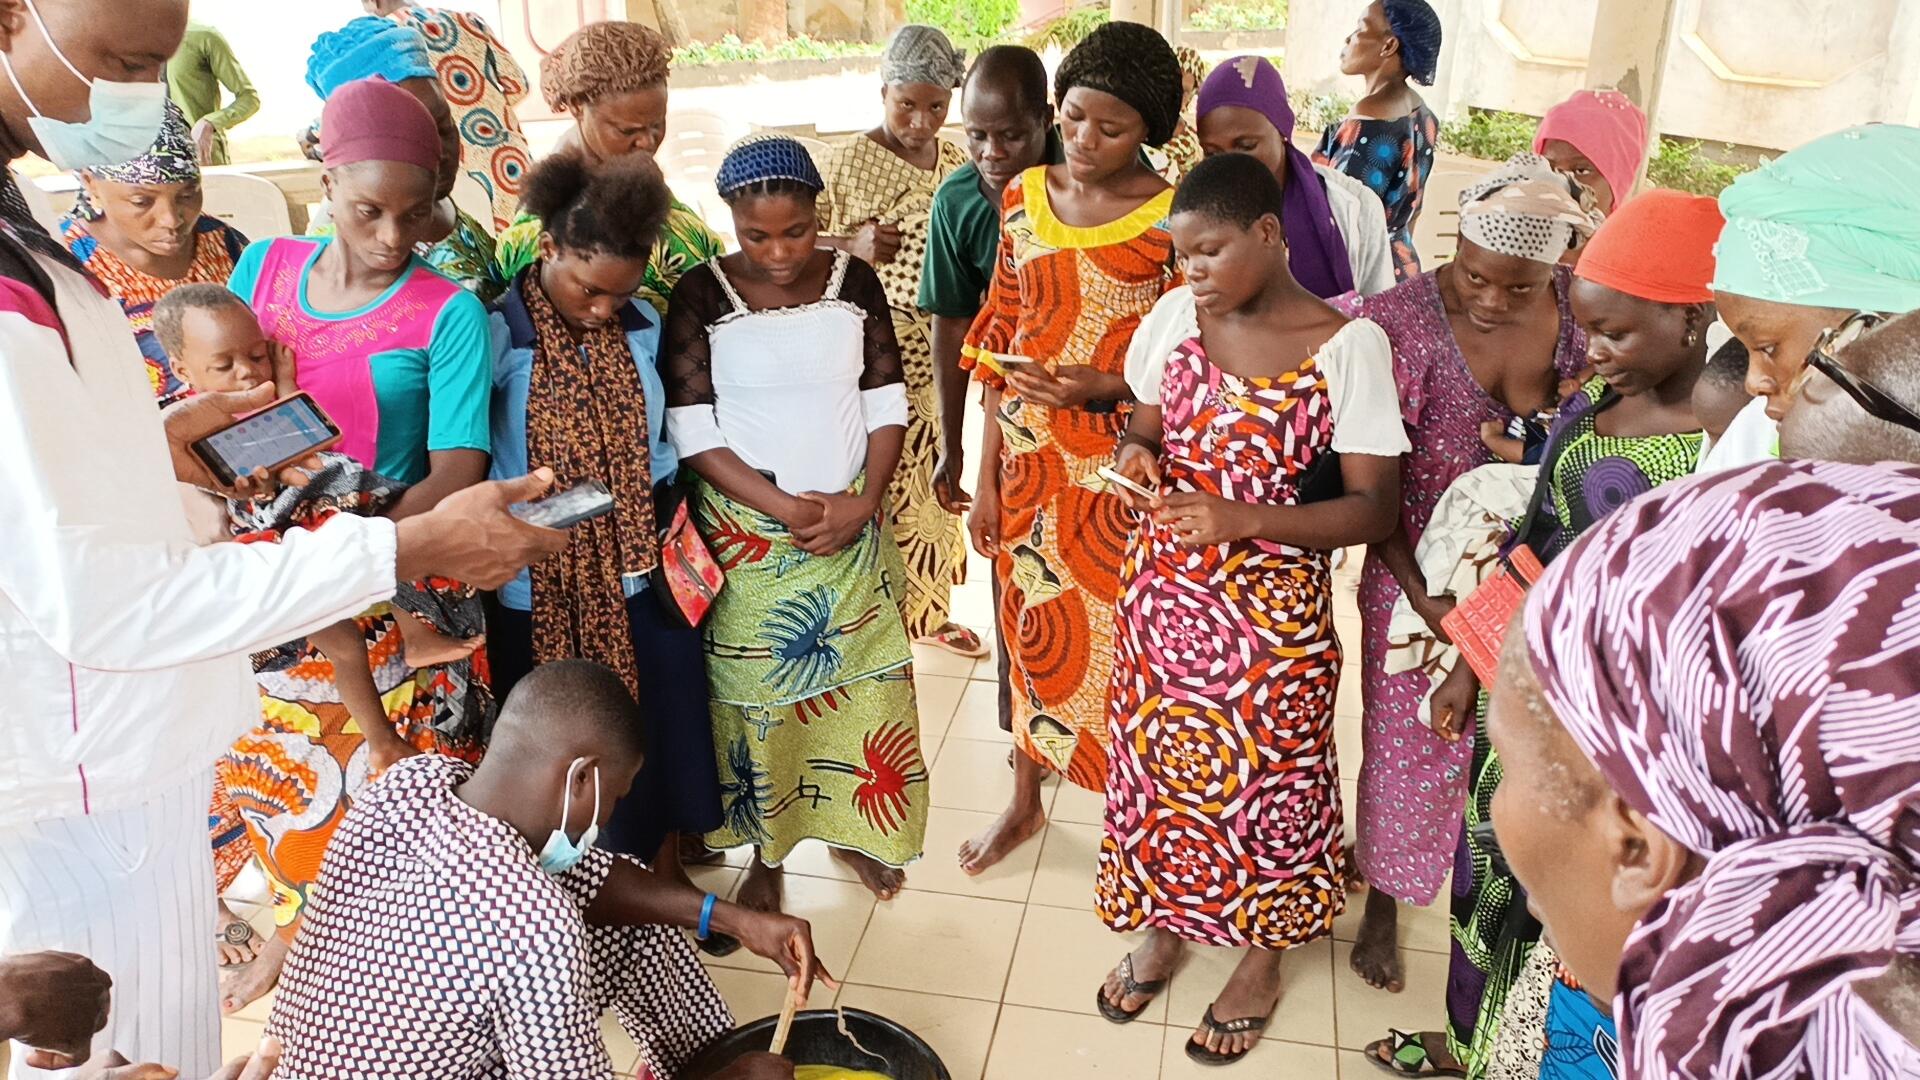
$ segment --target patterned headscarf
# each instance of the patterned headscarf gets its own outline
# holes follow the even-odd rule
[[[1391,31],[1400,44],[1401,63],[1407,74],[1422,85],[1433,85],[1442,44],[1442,27],[1439,17],[1425,0],[1383,0],[1383,9]]]
[[[1533,145],[1534,153],[1543,153],[1548,140],[1563,140],[1591,161],[1612,190],[1616,208],[1629,197],[1648,149],[1648,119],[1642,110],[1618,90],[1581,90],[1548,111],[1539,125]]]
[[[1281,220],[1288,248],[1290,268],[1296,280],[1317,296],[1334,297],[1352,291],[1354,286],[1348,250],[1344,238],[1333,219],[1323,177],[1316,171],[1310,158],[1291,141],[1296,120],[1280,73],[1269,60],[1258,56],[1237,56],[1220,65],[1201,84],[1197,97],[1197,115],[1203,117],[1217,108],[1232,106],[1253,110],[1266,118],[1280,134],[1287,158],[1287,182],[1284,190]]]
[[[166,102],[162,128],[152,148],[144,154],[126,163],[85,170],[85,174],[109,182],[139,185],[189,184],[197,182],[201,175],[196,149],[182,111],[170,99]],[[102,214],[90,203],[83,185],[76,193],[73,216],[86,221],[97,221]]]
[[[817,192],[823,190],[824,184],[810,155],[804,146],[790,137],[771,133],[749,136],[735,143],[723,160],[716,176],[716,188],[723,200],[752,184],[781,180],[798,182]]]
[[[369,78],[397,82],[412,78],[433,78],[435,74],[424,37],[415,28],[385,19],[365,16],[353,20],[339,30],[321,34],[312,45],[306,76],[306,83],[324,102],[340,85]]]
[[[1208,77],[1208,67],[1202,54],[1192,46],[1181,44],[1173,48],[1184,79],[1190,76],[1195,87],[1194,93],[1197,99],[1198,91]]]
[[[1896,313],[1920,309],[1920,128],[1888,123],[1852,128],[1815,140],[1738,179],[1719,196],[1728,223],[1717,250],[1716,290],[1777,303]]]
[[[1575,196],[1576,184],[1555,172],[1544,157],[1521,151],[1481,180],[1461,191],[1459,236],[1487,250],[1552,265],[1595,231],[1601,219],[1597,211]]]
[[[1182,105],[1182,71],[1171,45],[1154,29],[1137,23],[1113,22],[1100,25],[1068,53],[1054,74],[1056,105],[1075,87],[1082,86],[1118,97],[1142,116],[1147,129],[1146,145],[1162,147],[1175,133]]]
[[[1528,597],[1525,632],[1532,663],[1551,710],[1617,795],[1706,862],[1701,873],[1656,904],[1628,939],[1615,1006],[1625,1078],[1906,1076],[1920,1053],[1889,1033],[1850,988],[1885,971],[1895,957],[1920,958],[1920,523],[1920,469],[1779,461],[1667,485],[1612,514],[1552,565]]]
[[[661,33],[636,22],[604,21],[586,24],[567,38],[541,61],[541,90],[549,107],[556,112],[570,112],[611,96],[664,85],[670,74],[671,50]]]
[[[944,88],[957,87],[966,71],[964,50],[956,50],[945,34],[935,27],[909,23],[899,28],[890,39],[881,60],[882,82],[887,85],[921,83]]]

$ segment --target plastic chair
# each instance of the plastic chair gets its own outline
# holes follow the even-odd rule
[[[62,173],[54,176],[32,179],[16,174],[15,180],[34,218],[54,237],[59,238],[60,221],[66,209],[72,207],[75,189],[80,185],[70,174]]]
[[[292,232],[292,220],[285,194],[271,181],[243,173],[210,170],[203,171],[202,184],[205,200],[204,213],[217,218],[236,229],[251,240],[288,235]]]
[[[729,232],[730,216],[714,190],[715,177],[728,149],[745,131],[718,114],[703,110],[686,110],[669,114],[666,139],[656,151],[655,160],[676,195],[696,208],[713,228],[725,235]]]

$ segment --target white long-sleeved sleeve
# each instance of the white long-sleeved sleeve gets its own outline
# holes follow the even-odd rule
[[[128,430],[130,415],[106,388],[104,405],[70,363],[59,332],[16,311],[0,311],[0,590],[47,645],[76,666],[109,671],[147,671],[257,650],[301,636],[393,595],[397,536],[391,521],[340,516],[318,530],[293,532],[280,544],[193,544],[167,462],[148,460],[165,445],[154,429]],[[148,411],[140,423],[161,424],[158,411]]]

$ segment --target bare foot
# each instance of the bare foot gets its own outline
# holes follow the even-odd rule
[[[1397,943],[1397,901],[1379,890],[1373,890],[1368,894],[1362,922],[1350,960],[1352,970],[1372,987],[1399,994],[1404,988],[1404,967]]]
[[[863,885],[868,888],[878,900],[885,901],[894,899],[904,886],[905,875],[903,870],[888,866],[863,853],[834,848],[833,853],[837,859],[855,871]]]
[[[781,912],[783,900],[784,870],[779,867],[770,867],[759,861],[757,848],[755,857],[750,864],[735,900],[740,906],[750,910],[773,913]]]
[[[992,867],[1041,831],[1047,823],[1047,817],[1036,799],[1023,805],[1017,800],[979,834],[963,843],[958,852],[959,865],[966,875],[977,875]]]
[[[297,928],[297,924],[279,930],[267,938],[253,960],[237,968],[230,968],[221,978],[222,1012],[226,1015],[233,1015],[272,991],[276,985]]]
[[[1165,981],[1174,971],[1184,947],[1180,938],[1166,931],[1157,929],[1151,932],[1147,941],[1130,954],[1133,979],[1136,984],[1150,984]],[[1151,992],[1123,993],[1124,983],[1121,967],[1117,965],[1108,975],[1101,989],[1101,995],[1108,1005],[1123,1013],[1133,1014],[1144,1008],[1155,995]]]
[[[249,923],[231,911],[223,901],[217,901],[218,917],[216,941],[220,968],[234,968],[247,964],[255,958],[265,943]]]
[[[700,835],[689,833],[680,833],[678,837],[678,854],[680,862],[684,865],[717,865],[725,862],[725,852],[709,849]]]
[[[1220,1025],[1240,1019],[1266,1019],[1277,1009],[1281,991],[1281,961],[1284,953],[1274,950],[1247,948],[1234,972],[1211,1006],[1213,1018]],[[1196,1027],[1189,1044],[1220,1054],[1240,1055],[1255,1047],[1265,1028],[1231,1033],[1222,1033],[1209,1029],[1204,1023]]]
[[[409,612],[396,608],[392,611],[400,628],[404,650],[404,660],[408,667],[417,669],[438,666],[469,658],[484,644],[484,635],[462,639],[443,634],[423,619]]]

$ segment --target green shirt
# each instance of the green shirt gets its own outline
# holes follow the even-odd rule
[[[917,305],[933,316],[971,319],[978,313],[993,277],[1000,235],[1001,208],[982,191],[979,171],[971,160],[944,180],[936,193],[930,213],[926,251]],[[1056,132],[1049,132],[1044,160],[1049,164],[1061,160],[1061,149]]]
[[[225,164],[228,160],[225,131],[254,115],[260,109],[260,100],[250,80],[236,59],[228,42],[217,30],[202,24],[190,22],[180,47],[169,63],[167,73],[170,97],[180,108],[190,126],[207,119],[214,129],[213,155],[205,164]],[[232,94],[232,101],[224,109],[220,107],[222,86]]]

